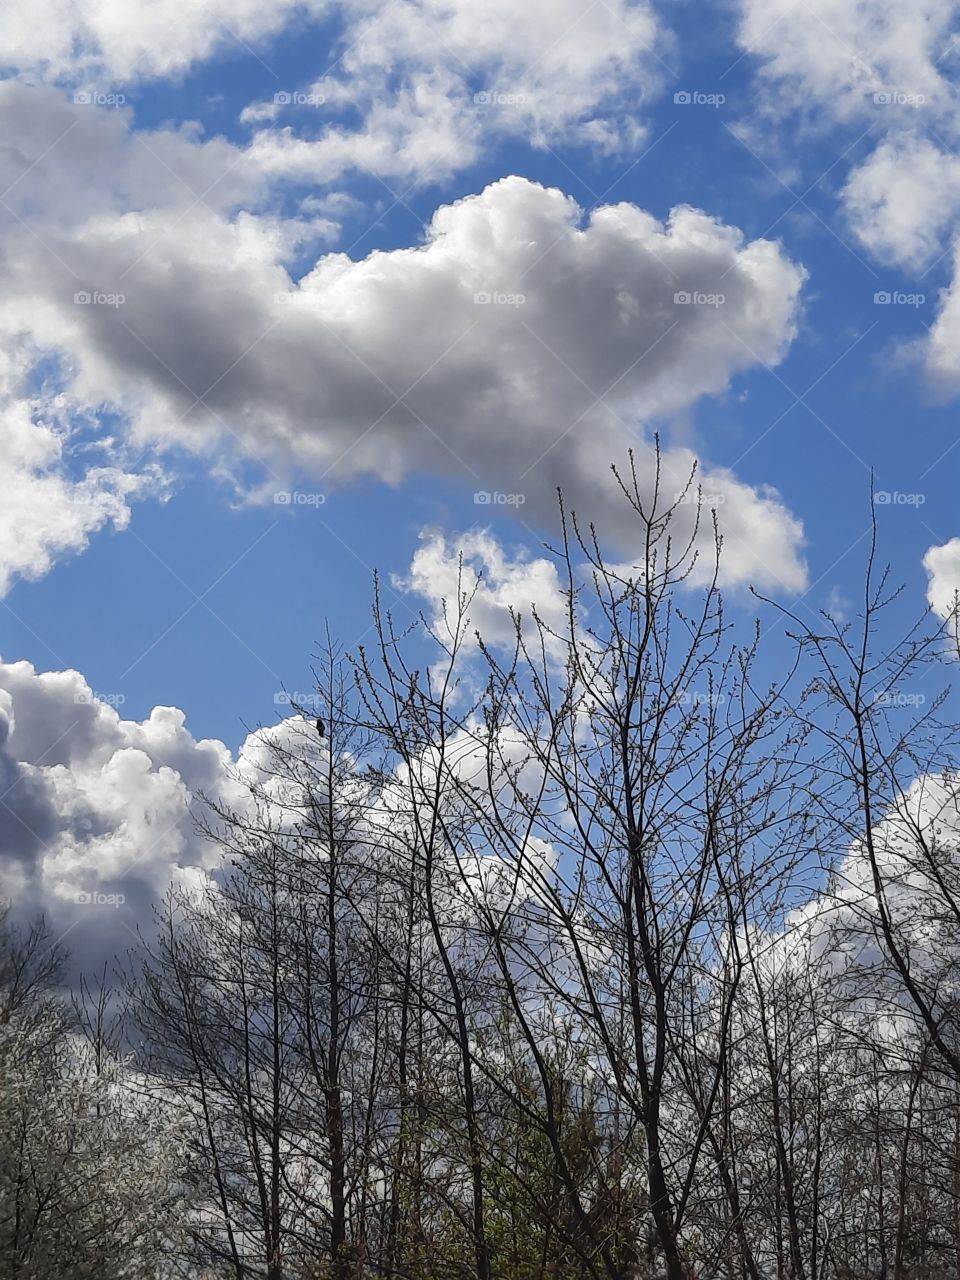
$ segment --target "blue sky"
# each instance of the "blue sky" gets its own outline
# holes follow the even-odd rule
[[[444,576],[429,569],[480,527],[490,531],[472,562],[501,574],[498,602],[527,607],[525,572],[553,531],[549,495],[557,481],[588,515],[605,515],[605,466],[632,444],[644,454],[656,429],[677,464],[696,455],[728,536],[730,599],[749,616],[751,583],[800,610],[852,612],[866,552],[873,467],[884,556],[906,585],[905,612],[944,607],[960,581],[956,399],[960,387],[960,295],[953,275],[960,192],[953,40],[958,5],[924,0],[911,22],[892,0],[653,5],[625,0],[533,5],[520,16],[498,0],[145,5],[117,0],[89,13],[42,6],[0,38],[4,273],[1,473],[10,502],[0,525],[0,644],[17,767],[42,772],[60,758],[42,746],[75,738],[76,689],[111,703],[63,762],[90,809],[120,751],[147,751],[150,781],[172,768],[189,796],[211,766],[205,738],[237,752],[250,728],[284,713],[279,691],[309,689],[311,656],[326,624],[347,647],[369,634],[372,571],[380,569],[399,614],[436,607]],[[142,727],[156,705],[184,712],[174,754]],[[520,503],[477,505],[476,491],[520,493]],[[421,548],[420,592],[401,585]],[[720,304],[677,302],[701,284]],[[612,541],[629,557],[629,529],[615,528]],[[23,716],[36,713],[46,728],[30,737]],[[487,290],[523,301],[476,303]]]

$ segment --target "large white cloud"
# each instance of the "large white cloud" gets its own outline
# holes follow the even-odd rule
[[[194,832],[190,808],[198,790],[217,794],[228,784],[229,752],[220,742],[196,741],[185,728],[183,713],[173,708],[156,708],[145,722],[126,721],[94,692],[76,671],[38,673],[28,662],[0,663],[0,888],[23,912],[45,910],[57,935],[62,933],[82,958],[126,951],[151,902],[161,897],[178,868],[210,864],[211,857]]]
[[[351,7],[343,38],[343,52],[332,68],[303,89],[310,109],[297,111],[297,100],[251,104],[244,117],[253,122],[272,120],[278,127],[258,132],[254,145],[259,162],[272,172],[329,182],[350,168],[406,180],[436,180],[470,164],[489,142],[512,134],[539,145],[581,143],[601,152],[639,144],[645,132],[640,116],[646,101],[669,72],[659,53],[669,54],[670,40],[645,0],[614,0],[599,5],[589,0],[534,0],[520,7],[506,0],[399,0]],[[361,125],[337,121],[342,112],[361,115]]]
[[[288,119],[277,129],[261,130],[256,143],[262,162],[273,170],[324,182],[334,181],[346,169],[363,168],[384,176],[435,178],[470,164],[488,140],[515,133],[545,145],[562,140],[608,150],[640,139],[639,111],[668,71],[661,55],[670,53],[670,39],[646,0],[536,0],[520,8],[503,0],[189,0],[100,0],[83,4],[73,0],[13,1],[0,28],[0,67],[81,87],[83,92],[115,93],[144,79],[177,77],[218,54],[254,54],[274,77],[277,96],[295,108],[298,91],[325,108],[301,113],[294,132]],[[272,41],[288,39],[294,21],[299,29],[323,19],[323,34],[316,34],[315,85],[282,87],[273,66]],[[284,115],[281,102],[252,103],[246,117],[260,122]]]
[[[204,797],[243,812],[251,803],[249,784],[270,785],[271,742],[300,750],[304,723],[296,719],[249,733],[236,758],[220,740],[197,740],[187,728],[185,713],[175,707],[156,707],[144,721],[123,719],[116,695],[94,691],[78,671],[39,672],[28,662],[0,662],[0,896],[10,899],[24,917],[43,910],[54,932],[72,950],[76,965],[90,965],[127,952],[143,925],[149,938],[152,906],[160,902],[171,883],[196,884],[221,864],[218,848],[202,836],[196,821],[204,812]]]
[[[785,957],[829,976],[836,989],[844,992],[844,1017],[878,1020],[886,1038],[902,1036],[910,1042],[923,1032],[918,1010],[894,966],[884,932],[876,884],[879,879],[886,922],[924,1002],[936,1014],[947,1014],[946,1029],[955,1030],[958,1000],[956,922],[953,913],[960,866],[960,795],[955,774],[920,774],[891,801],[871,834],[877,877],[865,839],[856,839],[834,867],[829,886],[793,914],[781,942]]]
[[[78,671],[38,672],[29,662],[0,662],[0,901],[9,901],[21,920],[44,914],[54,938],[70,950],[73,968],[95,971],[152,938],[155,909],[172,885],[188,891],[217,883],[228,851],[204,836],[204,827],[218,823],[206,802],[211,801],[256,826],[268,821],[274,834],[304,822],[305,788],[321,784],[324,749],[311,720],[293,716],[248,734],[235,758],[219,740],[198,740],[188,731],[185,714],[175,707],[156,707],[144,721],[125,720],[106,694],[95,692]],[[404,787],[399,781],[382,796],[383,818],[372,808],[367,818],[376,824],[403,803]],[[480,759],[474,737],[464,732],[453,747],[463,769]],[[350,762],[344,757],[341,796],[350,788]],[[357,776],[353,779],[361,794],[370,785]],[[503,748],[517,753],[519,742]]]
[[[88,404],[109,403],[127,417],[136,440],[216,451],[236,442],[276,471],[298,466],[324,486],[368,473],[394,482],[415,469],[447,473],[478,489],[522,493],[528,518],[541,519],[560,483],[579,506],[596,510],[610,495],[609,463],[635,444],[646,484],[652,469],[643,428],[653,419],[687,409],[702,395],[723,392],[738,372],[779,360],[794,333],[803,273],[773,241],[751,241],[701,211],[679,206],[664,224],[630,203],[599,207],[586,220],[573,199],[517,177],[437,210],[421,247],[373,253],[359,262],[332,252],[293,285],[284,265],[298,242],[321,233],[311,221],[232,211],[260,181],[237,149],[176,134],[151,134],[148,144],[187,185],[141,174],[141,149],[112,118],[9,83],[0,88],[0,112],[34,119],[13,196],[32,212],[33,235],[9,221],[0,327],[28,327],[38,342],[70,353],[76,395]],[[728,535],[727,577],[802,584],[798,527],[775,497],[720,472],[703,474]],[[89,214],[73,170],[46,153],[75,115],[81,116],[76,144],[100,177]],[[667,455],[668,484],[679,490],[694,455],[679,450]],[[77,287],[124,296],[123,306],[73,304]],[[190,200],[199,167],[216,190],[200,204]],[[126,212],[135,184],[148,194],[137,214]],[[630,531],[625,524],[610,531],[625,549]]]
[[[237,149],[217,139],[206,143],[185,130],[133,135],[125,114],[70,104],[56,93],[8,81],[0,84],[0,104],[7,136],[17,143],[0,150],[0,219],[4,233],[0,255],[0,339],[0,485],[0,596],[20,577],[40,577],[62,555],[84,549],[91,536],[108,525],[126,527],[132,500],[161,492],[165,477],[143,444],[127,438],[107,411],[113,398],[106,380],[86,399],[75,380],[74,349],[58,316],[82,315],[74,295],[90,295],[89,310],[98,309],[96,273],[84,275],[84,235],[116,237],[118,251],[130,250],[130,261],[151,251],[153,240],[177,235],[178,223],[204,217],[208,228],[227,210],[260,199],[264,185]],[[315,211],[301,218],[236,220],[238,238],[252,221],[270,254],[283,254],[301,237],[324,237],[332,227],[324,214]],[[125,285],[121,277],[114,291],[121,296]],[[115,276],[123,277],[123,267],[114,262]]]

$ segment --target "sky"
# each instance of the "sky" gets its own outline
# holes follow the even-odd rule
[[[668,483],[680,489],[692,463],[724,534],[724,586],[733,610],[756,612],[751,585],[806,617],[854,611],[873,514],[909,610],[945,613],[960,582],[957,407],[960,382],[958,5],[941,0],[737,0],[721,5],[593,0],[368,0],[347,4],[316,0],[38,0],[6,6],[0,34],[0,869],[5,893],[42,906],[67,930],[88,928],[81,907],[128,930],[168,880],[207,864],[187,817],[191,802],[257,753],[257,725],[274,723],[311,684],[311,658],[326,626],[349,649],[369,638],[373,571],[399,617],[434,612],[454,583],[458,552],[483,574],[483,626],[495,633],[510,606],[555,605],[558,580],[542,549],[556,531],[555,489],[587,517],[604,517],[611,547],[629,560],[636,531],[611,500],[609,466],[634,449],[645,485],[658,432]]]

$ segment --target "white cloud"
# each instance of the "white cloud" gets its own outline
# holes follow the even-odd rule
[[[28,387],[29,354],[22,348],[9,347],[0,356],[0,492],[0,597],[6,594],[18,577],[36,578],[46,573],[59,556],[83,550],[92,536],[110,523],[120,530],[129,523],[131,499],[159,492],[160,476],[153,468],[141,469],[135,474],[115,465],[91,465],[90,453],[76,444],[89,412],[63,392]],[[104,453],[104,441],[94,455]]]
[[[702,395],[723,392],[737,373],[781,358],[795,331],[803,273],[773,241],[753,241],[700,211],[679,205],[664,224],[630,203],[599,207],[588,217],[564,194],[514,176],[436,212],[422,247],[374,253],[360,261],[331,252],[294,286],[283,264],[312,227],[233,209],[239,198],[253,199],[259,184],[235,148],[166,132],[148,136],[149,147],[193,190],[198,168],[216,188],[200,205],[151,162],[108,113],[94,113],[105,135],[91,128],[89,113],[39,91],[9,85],[0,87],[0,112],[33,119],[15,196],[33,211],[34,236],[9,222],[0,328],[29,327],[37,344],[67,352],[75,375],[72,393],[87,404],[109,404],[126,417],[135,440],[219,452],[237,443],[278,472],[297,466],[326,487],[364,473],[396,482],[415,469],[452,474],[476,489],[522,494],[526,518],[538,520],[553,507],[558,483],[581,509],[600,510],[610,497],[609,464],[635,445],[646,484],[652,473],[645,423],[689,408]],[[752,490],[727,473],[704,470],[704,487],[719,493],[729,579],[802,584],[798,527],[772,493]],[[72,114],[84,117],[70,138],[76,170],[42,153],[65,129]],[[124,296],[123,306],[74,306],[77,285]],[[668,455],[669,482],[679,489],[694,455],[677,449]],[[630,529],[625,521],[610,533],[628,550]],[[137,214],[125,212],[139,187],[146,193]]]
[[[555,561],[542,557],[530,557],[521,550],[511,556],[488,529],[478,528],[451,539],[435,529],[422,531],[421,544],[413,558],[408,574],[395,580],[396,588],[416,595],[426,603],[426,615],[436,633],[446,638],[458,622],[459,600],[469,596],[465,641],[469,650],[473,648],[475,631],[486,645],[511,647],[516,636],[514,619],[519,619],[523,636],[537,648],[532,622],[534,615],[544,623],[546,630],[562,636],[568,628],[567,601]],[[563,652],[546,636],[547,652]]]
[[[838,121],[899,121],[909,118],[912,107],[908,102],[876,100],[874,95],[923,95],[924,105],[941,112],[952,110],[956,93],[948,75],[956,66],[955,38],[958,7],[954,0],[919,0],[908,7],[897,0],[863,0],[855,5],[845,0],[740,0],[739,42],[742,48],[762,61],[763,77],[772,84],[771,105],[775,94],[783,111],[825,116]]]
[[[0,477],[4,498],[0,511],[0,596],[20,577],[41,577],[61,556],[84,549],[91,537],[106,526],[126,527],[132,500],[162,493],[165,478],[142,444],[122,438],[123,421],[107,426],[111,408],[123,414],[106,375],[89,398],[77,383],[72,334],[109,313],[116,322],[125,298],[125,268],[166,238],[175,238],[181,221],[189,256],[189,231],[200,223],[214,236],[215,221],[242,203],[259,199],[264,183],[243,161],[243,153],[222,141],[203,142],[188,130],[132,135],[125,114],[69,104],[58,93],[8,81],[0,83],[0,113],[17,145],[0,153],[0,183],[8,209],[1,214],[8,251],[19,238],[25,251],[6,255],[0,264],[3,293],[0,299]],[[262,251],[279,258],[305,239],[323,238],[332,227],[326,202],[284,222],[238,216],[233,227],[240,255],[255,241]],[[88,234],[94,246],[102,239],[129,258],[111,261],[112,289],[104,290],[85,247]]]
[[[270,172],[329,182],[348,169],[368,169],[383,177],[434,181],[470,164],[488,142],[513,135],[543,146],[564,141],[606,151],[638,146],[645,132],[637,113],[668,72],[660,54],[669,54],[669,39],[645,0],[614,0],[600,5],[587,0],[534,0],[521,7],[506,0],[399,0],[351,7],[343,36],[343,53],[329,74],[320,75],[305,91],[321,109],[298,113],[297,126],[314,134],[311,138],[284,128],[260,132],[253,145],[259,163]],[[271,102],[251,104],[244,116],[249,121],[283,121],[288,108]],[[361,113],[360,127],[335,122],[342,110]]]
[[[956,609],[960,587],[960,537],[955,537],[944,544],[930,547],[924,557],[923,564],[928,576],[928,600],[933,611],[946,620]]]
[[[938,397],[947,398],[960,393],[960,246],[956,246],[951,255],[953,267],[953,277],[950,284],[941,294],[939,311],[925,341],[916,348],[922,360],[928,383]]]
[[[56,935],[62,934],[78,965],[99,963],[132,947],[138,926],[149,925],[151,910],[173,882],[198,883],[220,864],[220,851],[197,831],[201,795],[242,811],[250,802],[249,784],[271,785],[267,774],[271,740],[302,751],[301,720],[250,733],[235,760],[222,741],[194,739],[182,710],[157,706],[144,721],[124,720],[118,695],[93,689],[78,671],[39,672],[28,662],[0,662],[0,890],[24,915],[44,911]]]
[[[939,291],[939,304],[934,323],[919,338],[902,344],[904,364],[916,364],[922,370],[929,390],[940,400],[960,394],[960,278],[957,234],[960,227],[960,158],[918,134],[903,134],[887,140],[851,175],[842,196],[851,225],[859,240],[877,260],[914,272],[914,284],[907,289],[922,298],[934,292],[934,269],[942,263],[953,272],[947,286]]]
[[[4,20],[0,28],[0,65],[59,79],[100,81],[101,85],[125,83],[138,79],[179,75],[224,47],[236,52],[281,30],[291,19],[323,15],[330,7],[328,0],[29,0],[13,0],[4,7]]]
[[[131,933],[180,867],[201,866],[211,858],[193,830],[189,807],[196,790],[217,792],[225,785],[230,756],[221,742],[196,742],[185,728],[183,713],[173,708],[156,708],[145,722],[126,721],[95,694],[76,671],[39,673],[27,662],[0,663],[0,881],[4,892],[24,911],[44,909],[57,932],[70,931],[70,941],[80,954],[122,953],[132,942]]]
[[[823,130],[843,129],[849,145],[838,140],[839,161],[857,154],[857,144],[869,134],[880,141],[864,161],[854,163],[841,193],[841,205],[856,240],[879,262],[912,271],[928,269],[949,251],[960,222],[960,163],[944,139],[953,137],[960,119],[956,72],[960,63],[960,7],[955,0],[921,0],[908,7],[895,0],[867,0],[853,5],[846,0],[739,0],[739,43],[760,62],[759,116],[778,120],[778,128],[750,131],[761,147],[767,139],[779,146],[788,116]],[[933,387],[941,394],[954,394],[960,386],[953,349],[955,279],[931,337],[915,344]]]
[[[906,134],[884,139],[863,165],[854,170],[845,187],[842,198],[856,236],[877,260],[908,269],[926,269],[940,254],[960,211],[960,157],[945,152],[928,137]]]
[[[955,902],[960,852],[960,796],[955,775],[922,773],[895,798],[873,830],[872,842],[887,920],[916,985],[934,1010],[954,1009],[958,994],[956,930],[950,909],[944,907],[945,892]],[[888,1034],[913,1038],[919,1033],[917,1011],[893,965],[883,937],[873,868],[866,841],[857,839],[836,865],[829,887],[792,915],[783,940],[785,956],[810,966],[810,957],[826,959],[831,977],[849,982],[847,1014],[879,1019]]]
[[[668,71],[661,58],[670,52],[670,39],[646,0],[534,0],[520,8],[504,0],[207,0],[36,0],[32,5],[13,0],[0,31],[0,68],[79,87],[79,92],[116,94],[142,80],[180,77],[196,65],[225,52],[258,56],[270,70],[270,42],[291,26],[324,21],[312,86],[275,86],[292,100],[298,92],[312,93],[311,104],[323,106],[296,120],[303,137],[287,128],[262,131],[256,141],[257,162],[274,172],[330,183],[348,169],[369,169],[383,176],[436,177],[469,165],[487,142],[511,134],[545,146],[561,140],[608,151],[637,143],[644,131],[637,114]],[[250,104],[243,118],[253,123],[282,118],[286,109],[273,101]]]

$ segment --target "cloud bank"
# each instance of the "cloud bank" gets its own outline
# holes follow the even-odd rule
[[[419,246],[374,253],[359,261],[329,252],[296,281],[287,269],[294,254],[326,231],[325,224],[236,209],[264,190],[246,155],[229,144],[163,131],[146,142],[180,181],[174,183],[129,135],[119,117],[11,83],[0,86],[0,117],[30,121],[13,177],[0,330],[28,331],[35,345],[62,353],[72,372],[71,395],[84,404],[108,406],[137,446],[260,459],[276,488],[294,470],[323,487],[370,475],[393,484],[418,471],[453,477],[473,490],[520,495],[526,521],[552,516],[558,484],[575,506],[595,510],[610,499],[609,464],[637,448],[643,474],[652,475],[648,426],[726,389],[739,373],[780,360],[795,333],[804,272],[774,241],[752,240],[699,210],[678,205],[664,223],[631,203],[600,206],[588,216],[564,193],[514,176],[437,210]],[[707,469],[700,476],[715,500],[725,534],[727,579],[802,587],[801,528],[772,491],[750,488],[727,471]],[[680,491],[695,455],[677,448],[665,460],[670,485]],[[56,158],[57,141],[68,131],[71,162],[65,169]],[[92,164],[98,177],[88,203],[78,188]],[[610,531],[620,550],[629,553],[630,529],[625,524]],[[19,226],[17,204],[32,210],[34,235]],[[131,188],[143,194],[140,212],[129,212]]]

